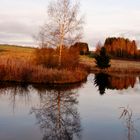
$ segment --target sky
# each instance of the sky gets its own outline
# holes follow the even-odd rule
[[[117,36],[133,39],[139,43],[140,41],[140,4],[140,0],[80,0],[81,5],[79,14],[84,15],[85,19],[84,29],[83,36],[83,42],[87,42],[92,50],[100,40],[103,44],[105,38],[114,36],[119,37]],[[31,46],[36,44],[35,37],[38,33],[41,27],[47,20],[47,7],[50,0],[0,0],[0,44],[7,44],[26,45]]]

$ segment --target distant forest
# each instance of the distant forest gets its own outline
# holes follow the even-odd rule
[[[140,59],[140,49],[139,51],[136,43],[135,40],[132,41],[128,39],[122,38],[110,37],[106,39],[104,44],[103,47],[105,47],[107,52],[111,57],[116,58],[134,59]],[[102,46],[98,45],[97,44],[96,52],[98,52]]]

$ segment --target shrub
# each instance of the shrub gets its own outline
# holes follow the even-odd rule
[[[71,48],[63,47],[62,52],[62,56],[61,67],[58,66],[59,54],[59,48],[55,49],[51,48],[39,48],[35,50],[35,58],[34,60],[37,65],[41,65],[47,68],[59,68],[63,69],[65,68],[70,69],[68,68],[72,69],[78,67],[79,63],[79,55],[77,51],[74,50],[76,49]]]
[[[88,55],[89,53],[89,48],[87,43],[82,42],[78,42],[76,43],[69,48],[76,49],[74,50],[78,52],[78,54],[83,55]]]
[[[56,53],[55,49],[51,48],[37,48],[35,51],[35,63],[38,65],[43,65],[45,67],[50,68],[54,68],[58,66],[58,55]]]
[[[75,52],[75,49],[71,48],[67,48],[65,47],[62,52],[62,62],[61,67],[63,68],[74,69],[79,66],[79,54],[76,50]]]

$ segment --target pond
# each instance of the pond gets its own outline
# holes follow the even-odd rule
[[[8,83],[1,83],[0,86],[0,139],[3,140],[139,140],[140,138],[140,78],[133,76],[112,76],[105,74],[101,73],[95,75],[91,73],[88,77],[86,82],[81,84],[63,86],[55,87],[48,86],[30,85],[12,85]]]

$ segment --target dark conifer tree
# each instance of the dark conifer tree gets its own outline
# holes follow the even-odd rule
[[[104,95],[105,94],[105,90],[109,88],[111,84],[109,79],[110,77],[110,75],[103,73],[97,73],[99,74],[95,74],[94,83],[95,86],[98,87],[98,88],[100,95]]]
[[[95,58],[97,66],[98,67],[101,69],[109,68],[111,66],[110,63],[110,58],[107,54],[106,52],[106,48],[104,47],[102,47],[99,54],[96,54]]]

